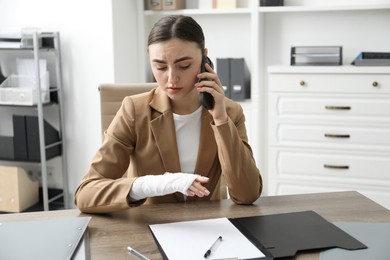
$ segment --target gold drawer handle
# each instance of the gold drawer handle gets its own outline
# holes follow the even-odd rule
[[[325,106],[325,109],[328,110],[351,110],[351,107],[349,106]]]
[[[349,166],[347,165],[336,165],[324,164],[323,167],[329,169],[340,169],[345,170],[349,169]]]
[[[306,82],[305,84],[305,81],[302,80],[298,83],[302,86],[305,86]]]
[[[325,133],[324,136],[328,138],[350,138],[350,135],[348,134],[329,134]]]
[[[375,80],[372,84],[372,86],[377,87],[379,86],[379,83],[376,81]]]

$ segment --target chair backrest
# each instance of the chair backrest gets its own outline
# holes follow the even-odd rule
[[[102,137],[104,132],[108,127],[113,119],[116,113],[119,109],[122,102],[125,97],[149,91],[153,88],[157,87],[157,83],[132,83],[128,84],[101,84],[99,87],[100,100],[101,120],[101,125]]]

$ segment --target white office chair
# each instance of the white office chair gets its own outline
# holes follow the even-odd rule
[[[99,89],[100,99],[101,121],[101,127],[102,135],[108,127],[112,121],[116,113],[119,109],[124,97],[133,95],[149,91],[153,88],[157,87],[157,83],[134,83],[130,84],[101,84],[98,89]]]

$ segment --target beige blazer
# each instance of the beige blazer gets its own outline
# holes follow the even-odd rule
[[[149,198],[134,204],[128,202],[127,198],[133,182],[137,177],[147,175],[158,175],[168,172],[181,172],[175,133],[174,121],[168,97],[159,87],[146,93],[126,97],[111,124],[104,135],[104,140],[100,148],[94,156],[87,172],[76,191],[75,196],[75,203],[81,211],[93,213],[118,211],[145,203],[184,202],[184,195],[179,193]],[[188,197],[186,201],[220,199],[220,191],[219,187],[222,173],[229,191],[230,197],[234,202],[241,204],[251,204],[260,196],[262,189],[262,181],[260,173],[255,163],[251,149],[248,143],[245,125],[245,118],[241,106],[226,97],[226,106],[229,119],[227,123],[219,126],[214,125],[212,117],[205,108],[202,112],[200,141],[195,173],[210,178],[209,182],[204,186],[212,193],[204,198]],[[131,159],[131,169],[127,169]]]

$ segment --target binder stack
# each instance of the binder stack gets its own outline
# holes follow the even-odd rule
[[[17,115],[13,115],[13,128],[14,136],[0,136],[0,159],[11,160],[34,162],[38,162],[41,161],[40,152],[40,142],[38,120],[38,116]],[[51,124],[44,120],[44,125],[45,145],[53,145],[50,147],[46,148],[46,160],[59,156],[62,152],[61,148],[59,132]]]
[[[292,66],[337,66],[342,65],[342,46],[295,46],[291,48],[291,58],[290,56]]]
[[[378,52],[361,52],[355,59],[351,64],[351,65],[360,66],[390,66],[390,53]]]
[[[217,72],[225,91],[225,96],[234,100],[238,101],[242,101],[250,98],[250,86],[251,88],[250,79],[250,73],[244,58],[217,58]]]

